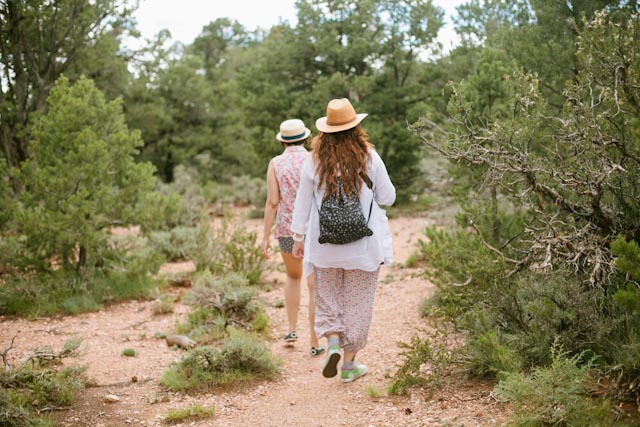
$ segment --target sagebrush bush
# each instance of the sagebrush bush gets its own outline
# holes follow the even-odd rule
[[[210,183],[205,186],[205,193],[210,201],[226,204],[247,205],[251,205],[257,208],[263,207],[266,201],[267,189],[266,183],[264,178],[258,178],[245,175],[232,177],[228,184],[222,183]]]
[[[219,347],[208,346],[198,347],[191,351],[181,361],[174,364],[163,374],[162,383],[172,390],[179,391],[201,389],[235,383],[241,381],[271,378],[278,372],[281,362],[270,351],[267,346],[255,336],[241,331],[232,329],[229,335],[224,339]]]
[[[198,250],[198,227],[193,227],[179,226],[167,231],[154,231],[149,234],[150,243],[166,256],[167,261],[173,262],[190,259],[193,254]]]
[[[257,244],[257,233],[248,230],[241,224],[233,223],[229,218],[225,218],[220,226],[215,230],[212,238],[217,249],[213,252],[213,256],[204,262],[215,274],[225,274],[232,272],[240,274],[246,277],[251,285],[256,285],[260,283],[260,279],[265,267],[265,261],[262,256],[261,246]]]
[[[258,299],[258,292],[256,288],[250,286],[247,278],[238,274],[232,273],[218,278],[209,273],[203,273],[196,278],[194,288],[185,296],[184,301],[194,307],[186,322],[178,326],[178,332],[187,333],[202,342],[211,342],[223,337],[227,327],[232,326],[259,331],[265,330],[268,324],[268,318],[264,313],[263,305]]]

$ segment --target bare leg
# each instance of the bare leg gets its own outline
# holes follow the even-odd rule
[[[307,282],[309,293],[308,310],[308,314],[310,329],[310,343],[311,347],[318,348],[319,344],[317,336],[315,332],[315,272],[307,277]]]
[[[300,303],[300,289],[302,273],[302,260],[288,253],[282,253],[282,257],[284,262],[287,274],[285,285],[285,306],[287,313],[289,325],[289,329],[288,332],[296,331],[297,325],[298,314]]]

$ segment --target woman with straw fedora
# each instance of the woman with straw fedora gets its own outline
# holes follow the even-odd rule
[[[367,366],[355,363],[355,356],[366,344],[372,316],[374,296],[381,264],[389,264],[392,260],[391,236],[385,212],[378,205],[391,205],[395,200],[395,190],[382,160],[369,142],[368,134],[359,124],[368,114],[357,114],[347,98],[330,100],[325,116],[315,122],[320,133],[312,141],[312,155],[304,164],[294,208],[292,226],[294,244],[293,255],[304,258],[305,274],[316,274],[316,296],[315,330],[318,337],[328,337],[328,350],[322,373],[326,377],[337,376],[339,360],[344,357],[341,372],[341,382],[351,382],[366,374]],[[333,244],[323,234],[328,222],[337,221],[341,212],[324,215],[324,206],[334,200],[350,200],[357,200],[356,207],[367,231],[362,237],[354,236],[356,240],[345,243],[339,235]],[[351,234],[351,228],[346,228],[343,234]]]
[[[290,344],[298,340],[297,329],[297,322],[301,296],[300,290],[302,275],[302,261],[292,255],[293,241],[290,227],[293,208],[303,163],[308,158],[309,154],[303,145],[308,139],[311,133],[301,120],[293,119],[282,122],[276,138],[284,147],[283,153],[273,158],[269,163],[267,175],[267,198],[264,211],[264,228],[262,250],[263,258],[269,259],[271,251],[270,236],[272,227],[275,221],[274,237],[278,240],[279,247],[286,271],[285,294],[285,304],[288,320],[288,330],[284,338],[285,343]],[[308,276],[307,281],[309,292],[310,354],[316,356],[324,352],[324,348],[320,346],[313,327],[314,323],[314,287],[313,276]]]

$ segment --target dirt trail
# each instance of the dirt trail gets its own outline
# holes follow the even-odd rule
[[[99,312],[65,317],[30,320],[0,318],[0,349],[7,348],[12,337],[17,336],[11,355],[14,360],[23,358],[36,347],[50,346],[58,351],[66,340],[79,336],[83,338],[80,354],[69,359],[66,364],[88,366],[87,374],[95,384],[82,392],[73,408],[57,414],[58,425],[103,427],[136,425],[155,426],[166,425],[161,421],[169,409],[184,408],[196,403],[215,407],[215,416],[202,420],[189,420],[174,425],[195,426],[305,426],[323,427],[344,426],[436,426],[461,427],[501,425],[505,418],[505,409],[490,397],[490,387],[478,384],[450,386],[429,397],[425,392],[413,392],[409,397],[386,397],[387,377],[394,372],[399,351],[397,341],[408,342],[417,327],[424,325],[416,310],[422,298],[433,292],[433,285],[416,275],[417,270],[403,268],[402,264],[414,249],[428,220],[422,217],[391,219],[396,265],[381,270],[368,346],[358,355],[358,360],[368,365],[369,375],[353,383],[343,385],[337,378],[325,379],[320,374],[323,359],[309,357],[308,332],[306,327],[307,293],[303,288],[299,333],[300,338],[294,347],[285,347],[280,340],[286,325],[285,308],[276,308],[276,302],[283,299],[284,273],[275,271],[266,278],[273,283],[272,290],[263,294],[271,321],[271,350],[283,359],[283,373],[275,380],[190,396],[180,393],[167,393],[159,383],[162,373],[171,362],[180,358],[185,352],[168,349],[163,340],[153,337],[158,332],[172,332],[176,323],[185,316],[190,308],[179,304],[171,315],[153,316],[150,301],[119,304]],[[139,354],[135,357],[123,357],[121,351],[132,347]],[[121,399],[115,403],[105,403],[105,394],[115,394]],[[260,220],[250,220],[248,226],[256,231],[261,228]],[[171,266],[174,270],[190,266],[185,264]],[[377,392],[384,397],[370,397]]]

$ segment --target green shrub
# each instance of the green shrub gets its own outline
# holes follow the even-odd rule
[[[192,255],[196,253],[199,248],[198,239],[199,227],[189,227],[181,226],[173,228],[169,231],[159,231],[151,232],[149,236],[150,243],[160,252],[166,256],[167,261],[172,262],[190,259]]]
[[[258,300],[258,292],[256,288],[249,286],[249,281],[245,277],[234,273],[218,278],[209,273],[204,273],[196,278],[194,288],[185,296],[184,301],[195,308],[189,315],[186,322],[178,325],[178,333],[188,334],[200,342],[212,342],[223,337],[227,328],[231,326],[240,327],[258,332],[266,331],[268,326],[268,319],[261,304]]]
[[[493,330],[483,334],[477,335],[470,338],[467,342],[462,352],[464,356],[466,368],[475,376],[495,378],[499,373],[506,372],[519,372],[523,367],[523,362],[519,352],[502,342],[497,331]]]
[[[266,201],[267,186],[264,178],[251,177],[247,175],[232,177],[229,184],[210,182],[205,188],[205,193],[210,201],[224,204],[251,205],[257,208],[263,207]]]
[[[229,335],[224,339],[219,348],[211,346],[198,347],[191,351],[179,362],[172,365],[163,375],[162,383],[172,390],[177,391],[203,389],[250,380],[271,378],[277,373],[281,362],[274,357],[266,345],[258,340],[255,336],[236,330],[231,330]]]
[[[122,351],[122,355],[126,357],[135,357],[137,354],[136,350],[131,348],[127,348]]]
[[[264,269],[265,263],[262,255],[261,248],[257,243],[257,233],[248,231],[243,226],[235,226],[230,233],[228,232],[222,236],[223,246],[222,257],[219,257],[210,265],[213,272],[225,274],[228,272],[233,272],[244,275],[252,286],[260,283],[260,279]],[[223,225],[226,229],[229,225]]]
[[[264,334],[268,334],[269,330],[268,328],[270,320],[268,316],[265,312],[261,311],[255,315],[250,328],[253,331]]]
[[[569,357],[566,353],[560,351],[557,345],[551,350],[552,362],[548,367],[537,367],[529,374],[516,372],[504,374],[495,390],[498,396],[504,400],[512,403],[515,411],[515,419],[512,426],[533,427],[557,426],[561,427],[580,426],[606,427],[614,425],[609,401],[603,399],[595,400],[588,394],[596,381],[590,374],[591,365],[583,361],[580,356]]]
[[[134,161],[143,142],[138,132],[129,130],[124,119],[121,101],[116,100],[108,102],[91,80],[83,77],[73,84],[62,76],[48,95],[48,111],[35,122],[29,146],[30,158],[21,165],[19,178],[24,188],[20,196],[21,208],[15,212],[16,234],[26,236],[24,243],[29,250],[35,268],[46,270],[67,269],[74,271],[102,264],[108,248],[108,231],[112,224],[129,224],[137,222],[145,194],[153,190],[153,165]]]
[[[616,255],[616,265],[621,272],[630,275],[633,280],[640,280],[640,248],[635,240],[626,241],[621,235],[611,245],[612,252]]]
[[[208,418],[214,415],[214,407],[205,407],[199,404],[195,404],[186,408],[174,409],[170,409],[167,414],[164,418],[164,421],[168,423],[174,423],[184,421],[191,419],[201,419]]]
[[[23,362],[19,366],[11,367],[6,364],[0,371],[0,425],[12,427],[28,427],[49,425],[48,421],[39,416],[39,409],[52,406],[57,407],[68,406],[72,403],[75,392],[84,387],[86,380],[84,373],[86,369],[82,368],[67,367],[60,370],[55,369],[54,363],[72,352],[79,341],[75,340],[64,345],[64,349],[58,354],[47,348],[38,349]],[[5,356],[11,348],[5,350]]]
[[[421,251],[429,262],[427,273],[438,289],[432,297],[421,304],[421,314],[426,315],[440,315],[458,327],[468,330],[470,342],[467,348],[471,371],[485,376],[509,367],[501,361],[503,352],[519,355],[520,361],[513,360],[513,367],[521,366],[544,365],[550,363],[549,349],[556,339],[569,351],[576,353],[587,351],[605,356],[612,349],[610,338],[621,324],[612,318],[611,304],[598,289],[584,286],[580,278],[573,273],[560,270],[546,274],[527,272],[510,273],[508,264],[494,252],[488,249],[477,236],[463,231],[453,233],[426,229],[430,242],[421,245]],[[489,344],[496,352],[486,358],[479,349]]]
[[[253,319],[254,315],[258,313],[260,309],[260,305],[257,300],[258,293],[257,289],[249,286],[249,280],[241,275],[233,273],[228,274],[220,278],[217,278],[210,274],[206,273],[198,277],[194,287],[185,300],[196,307],[210,309],[222,315],[230,322],[234,322],[242,324]]]
[[[484,246],[481,240],[474,235],[462,230],[454,232],[441,231],[435,228],[428,228],[424,231],[428,239],[428,244],[420,240],[420,252],[422,257],[430,262],[426,273],[438,289],[438,306],[440,313],[455,322],[457,318],[470,309],[478,302],[495,296],[489,290],[501,290],[509,285],[507,265],[499,257]]]
[[[158,315],[167,314],[173,312],[175,305],[175,301],[173,296],[165,294],[166,295],[161,295],[152,303],[151,310],[154,315]]]
[[[455,363],[458,356],[457,344],[451,342],[453,337],[445,329],[431,331],[421,330],[424,336],[422,337],[416,335],[412,337],[410,343],[397,343],[403,350],[400,354],[401,362],[388,387],[388,391],[390,395],[406,394],[410,387],[414,386],[431,388],[440,385],[445,373]]]
[[[193,339],[200,343],[210,343],[222,339],[225,335],[228,322],[224,316],[214,310],[207,308],[194,308],[187,316],[187,321],[177,324],[176,331],[179,334],[188,335]]]
[[[79,275],[72,272],[61,270],[21,276],[8,276],[0,289],[0,313],[7,314],[34,317],[62,313],[73,314],[98,310],[106,304],[134,298],[143,298],[148,296],[151,290],[158,286],[158,281],[144,273],[126,273],[115,271],[94,270],[86,271]]]
[[[365,388],[365,392],[369,398],[373,399],[378,399],[382,397],[382,394],[374,386],[370,385]]]

